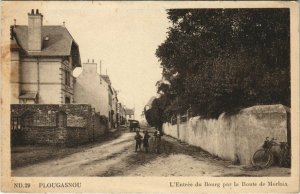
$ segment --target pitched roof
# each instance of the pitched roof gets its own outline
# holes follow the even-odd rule
[[[17,42],[21,48],[25,51],[27,55],[32,56],[70,56],[71,54],[72,47],[76,47],[74,48],[78,50],[77,53],[78,63],[79,67],[81,63],[80,60],[79,49],[77,44],[67,29],[63,26],[42,26],[42,40],[43,40],[41,52],[28,52],[28,26],[22,25],[18,25],[13,28]],[[44,39],[48,36],[49,39],[47,40]]]
[[[114,91],[113,93],[113,88],[112,88],[110,79],[108,75],[100,75],[101,78],[104,79],[105,82],[107,83],[111,93],[113,96]]]
[[[110,79],[108,75],[100,75],[110,86],[111,82]]]
[[[134,111],[135,110],[126,108],[125,110],[125,114],[128,115],[134,115]]]

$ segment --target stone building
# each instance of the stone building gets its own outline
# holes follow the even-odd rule
[[[125,123],[125,110],[124,106],[120,101],[118,104],[117,113],[118,117],[119,125],[124,125]]]
[[[108,127],[110,128],[115,126],[116,121],[117,103],[118,101],[116,93],[112,87],[110,79],[108,75],[100,75],[97,71],[97,63],[93,62],[82,63],[82,71],[80,75],[75,79],[74,86],[74,103],[84,103],[91,104],[95,109],[98,114],[103,115],[108,118]]]
[[[132,109],[126,108],[125,111],[125,117],[127,121],[131,119],[135,120],[133,119],[135,119],[135,115],[134,112],[135,112],[134,108]]]
[[[113,87],[112,89],[113,93],[112,98],[112,110],[114,114],[112,116],[113,127],[118,127],[119,125],[119,120],[118,105],[118,97],[117,92]]]
[[[11,99],[11,104],[16,104],[20,103],[25,104],[53,104],[72,103],[74,99],[73,77],[72,72],[77,67],[81,67],[81,62],[78,44],[75,41],[67,29],[64,25],[55,25],[43,26],[43,16],[37,9],[36,11],[32,10],[28,15],[28,25],[16,25],[11,26],[11,42],[10,46],[11,52],[11,89],[12,94]]]
[[[80,84],[74,85],[76,80],[73,76],[73,70],[77,67],[81,67],[81,62],[79,48],[75,41],[64,25],[60,26],[43,26],[43,15],[37,10],[32,10],[28,15],[28,26],[22,25],[16,25],[11,26],[11,42],[10,46],[11,54],[11,85],[12,91],[11,104],[11,141],[12,145],[26,145],[30,144],[55,145],[61,145],[72,146],[93,141],[108,132],[108,122],[103,115],[108,116],[110,115],[107,107],[104,112],[100,107],[104,106],[108,107],[108,91],[110,88],[106,81],[98,75],[93,77],[93,73],[96,73],[96,64],[86,64],[83,73],[78,80]],[[97,87],[99,84],[99,91]]]
[[[110,79],[108,75],[100,75],[101,77],[106,83],[108,87],[106,91],[107,91],[106,93],[102,92],[103,97],[108,98],[108,107],[107,104],[104,104],[103,108],[104,108],[107,113],[108,111],[108,116],[109,126],[111,129],[114,125],[114,119],[115,111],[113,109],[113,90],[112,85]]]
[[[108,94],[109,86],[108,84],[97,71],[97,63],[93,62],[82,63],[82,71],[79,75],[79,76],[75,78],[74,87],[74,102],[77,103],[86,103],[91,104],[100,115],[105,115],[108,119],[109,115],[109,98]]]

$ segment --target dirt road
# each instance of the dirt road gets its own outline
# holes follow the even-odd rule
[[[154,152],[147,153],[141,152],[134,153],[134,149],[135,143],[133,139],[135,133],[124,132],[117,138],[104,143],[96,144],[81,151],[58,159],[52,159],[23,167],[16,168],[12,172],[12,176],[289,176],[291,170],[287,168],[272,167],[272,168],[257,171],[245,170],[240,166],[231,165],[231,161],[224,161],[214,157],[198,148],[190,146],[184,143],[181,143],[174,139],[166,136],[163,137],[163,149],[161,155]]]

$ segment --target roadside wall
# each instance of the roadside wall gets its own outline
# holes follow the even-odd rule
[[[288,116],[290,109],[282,105],[263,105],[261,106],[255,106],[241,110],[239,113],[229,116],[223,114],[217,119],[203,119],[200,117],[194,117],[183,123],[172,125],[166,122],[163,126],[164,133],[171,136],[179,139],[192,145],[200,147],[209,152],[222,158],[234,161],[238,158],[241,164],[251,164],[251,158],[255,151],[261,147],[266,137],[274,138],[278,140],[278,142],[284,141],[284,142],[288,141],[287,137],[290,132]]]
[[[105,134],[106,130],[105,125],[101,123],[98,117],[96,117],[91,105],[87,104],[13,104],[11,107],[11,141],[12,145],[33,145],[37,144],[42,145],[59,145],[72,146],[94,141],[100,136]]]
[[[107,133],[108,133],[108,127],[106,123],[105,125],[105,121],[102,120],[101,116],[97,113],[95,113],[93,117],[94,119],[94,128],[97,130],[94,130],[94,135],[93,133],[94,138],[100,137],[101,136]]]

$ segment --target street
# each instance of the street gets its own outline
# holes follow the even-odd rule
[[[165,135],[162,140],[162,149],[160,154],[155,153],[151,145],[152,139],[150,139],[150,153],[140,152],[134,152],[135,146],[134,137],[135,133],[122,130],[124,131],[118,131],[119,135],[114,139],[101,143],[96,143],[78,152],[57,159],[52,159],[16,168],[12,170],[12,176],[98,176],[102,177],[115,176],[290,176],[290,168],[285,168],[273,167],[261,170],[251,170],[242,166],[232,165],[230,161],[225,161],[213,156],[199,148],[193,147]],[[154,135],[150,133],[151,138]]]

